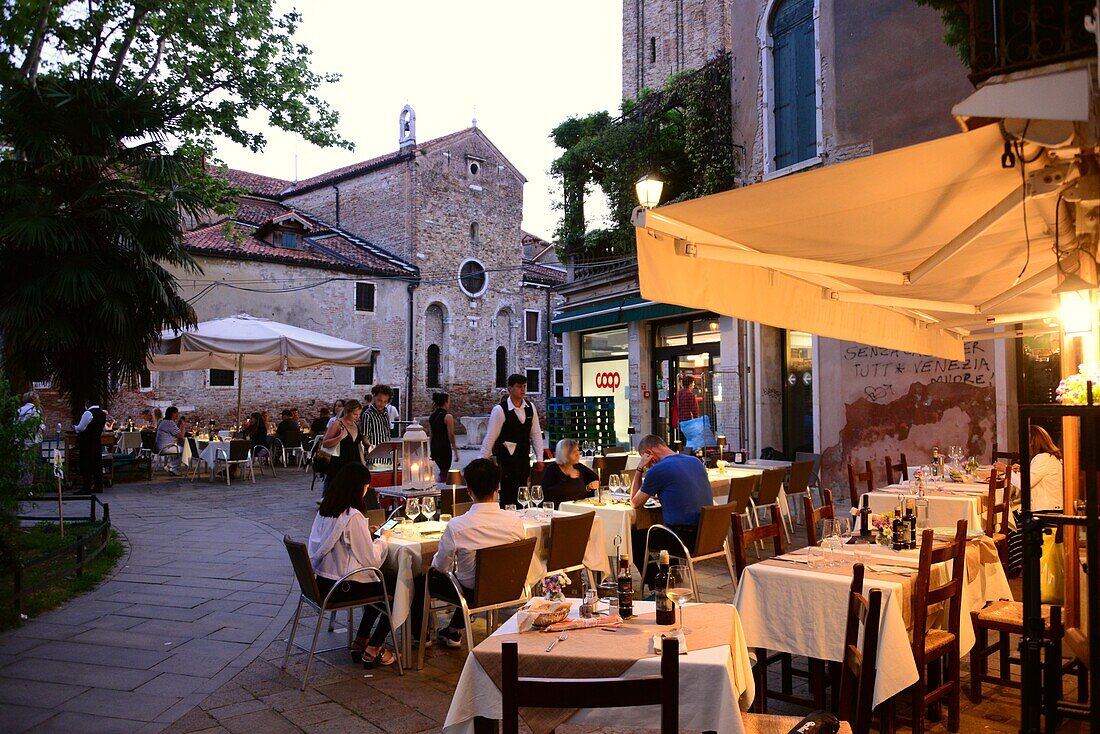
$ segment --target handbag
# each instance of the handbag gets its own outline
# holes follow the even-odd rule
[[[840,723],[837,717],[829,713],[820,711],[812,713],[804,718],[789,730],[788,734],[838,734],[840,727]]]
[[[1045,604],[1060,604],[1064,603],[1065,570],[1064,545],[1053,531],[1044,531],[1042,554],[1040,561],[1041,602]]]

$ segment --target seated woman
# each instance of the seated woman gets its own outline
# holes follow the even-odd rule
[[[590,495],[599,487],[599,478],[593,470],[580,462],[580,454],[578,442],[572,439],[562,439],[556,444],[555,461],[547,465],[542,480],[544,500],[556,503],[578,500]]]
[[[1036,425],[1031,425],[1029,429],[1030,481],[1031,487],[1030,504],[1032,511],[1062,511],[1064,507],[1063,476],[1062,453],[1046,430]],[[1012,479],[1014,484],[1019,490],[1020,482],[1019,466],[1017,464]]]
[[[314,520],[308,543],[308,550],[322,597],[330,592],[338,579],[351,570],[362,567],[381,567],[387,554],[387,540],[373,538],[374,528],[369,527],[364,500],[370,481],[370,471],[361,464],[354,463],[344,466],[334,478]],[[356,638],[351,647],[352,661],[388,665],[396,661],[395,655],[381,646],[390,631],[390,622],[376,607],[364,607]],[[379,596],[384,581],[392,599],[393,580],[381,579],[374,572],[362,571],[345,580],[329,599],[336,601],[347,601]]]
[[[242,429],[244,433],[244,437],[251,442],[253,449],[260,447],[268,448],[268,427],[261,412],[253,412],[248,420],[243,424]]]

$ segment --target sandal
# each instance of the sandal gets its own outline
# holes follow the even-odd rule
[[[380,665],[387,666],[392,665],[396,660],[396,656],[390,651],[383,647],[374,655],[369,654],[364,651],[362,655],[362,661],[365,668],[370,668],[376,663]]]

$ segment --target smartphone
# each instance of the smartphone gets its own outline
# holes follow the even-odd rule
[[[384,532],[393,530],[399,523],[398,518],[392,518],[379,527],[374,534],[374,538],[381,538]]]

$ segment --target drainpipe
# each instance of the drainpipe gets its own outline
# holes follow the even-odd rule
[[[411,390],[413,379],[414,365],[413,361],[414,355],[414,292],[418,284],[417,281],[410,281],[407,286],[408,300],[407,329],[407,366],[405,384],[405,401],[406,419],[412,420],[411,401]]]
[[[335,226],[340,228],[340,188],[333,182],[332,187],[335,193]]]
[[[551,294],[552,288],[548,286],[546,290],[546,323],[544,328],[544,332],[546,340],[546,368],[544,380],[546,387],[546,391],[547,405],[551,396],[551,385],[553,384],[552,361],[552,337],[550,325],[551,317]]]

